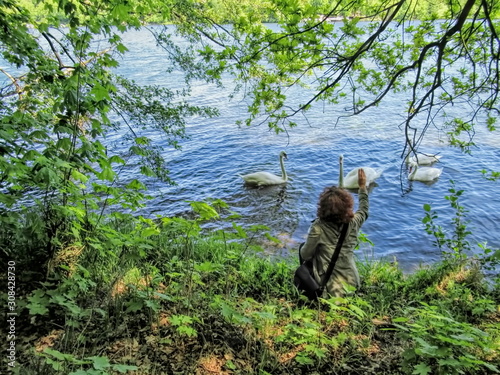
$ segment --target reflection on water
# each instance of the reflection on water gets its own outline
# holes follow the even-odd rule
[[[191,119],[186,130],[192,138],[182,143],[183,151],[165,151],[172,177],[179,185],[171,186],[147,180],[153,198],[141,213],[145,215],[175,215],[189,210],[188,200],[202,200],[208,198],[219,198],[225,200],[233,211],[241,215],[239,223],[247,227],[254,224],[263,224],[272,228],[273,233],[284,240],[281,248],[270,244],[268,248],[284,255],[296,250],[298,243],[304,240],[311,221],[315,216],[317,199],[325,186],[338,183],[338,155],[343,154],[346,171],[361,165],[384,169],[384,173],[370,189],[370,216],[362,230],[374,244],[373,248],[363,243],[359,256],[363,258],[396,257],[403,268],[408,269],[421,263],[433,262],[439,255],[438,250],[432,246],[432,238],[426,234],[421,219],[425,216],[422,205],[429,204],[439,213],[438,223],[451,232],[450,222],[454,214],[444,196],[449,194],[450,180],[454,180],[457,188],[466,190],[460,201],[469,211],[470,228],[475,236],[472,241],[487,241],[491,247],[500,247],[500,237],[496,223],[500,222],[500,199],[498,193],[498,183],[489,182],[481,177],[480,169],[499,170],[500,135],[477,128],[476,143],[482,147],[473,149],[473,157],[445,146],[446,134],[436,128],[430,127],[420,151],[444,155],[439,164],[444,170],[439,180],[431,183],[413,182],[407,180],[408,172],[401,158],[404,142],[404,132],[397,126],[401,123],[405,100],[397,97],[360,116],[343,118],[337,123],[337,116],[345,114],[343,106],[319,107],[309,113],[307,121],[297,118],[298,126],[285,135],[276,135],[263,125],[241,129],[234,124],[245,117],[246,105],[244,101],[230,100],[211,85],[196,85],[194,89],[193,103],[220,107],[222,116],[216,119]],[[129,33],[126,43],[131,53],[120,69],[131,78],[146,84],[175,85],[183,79],[167,79],[163,72],[164,60],[153,39],[143,29]],[[290,181],[285,185],[256,189],[245,186],[239,175],[260,170],[281,174],[277,155],[284,149],[288,155],[286,166]],[[122,177],[126,179],[135,177],[132,171],[125,171]]]

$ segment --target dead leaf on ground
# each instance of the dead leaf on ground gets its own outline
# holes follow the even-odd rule
[[[35,344],[35,348],[36,352],[43,352],[46,348],[50,348],[54,346],[54,345],[62,336],[64,332],[63,330],[52,330],[49,335],[40,338]]]

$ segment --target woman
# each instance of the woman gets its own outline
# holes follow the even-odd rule
[[[357,212],[353,213],[354,200],[352,196],[347,190],[333,186],[325,188],[320,195],[317,212],[317,217],[310,227],[306,241],[299,251],[303,261],[313,259],[314,277],[319,284],[327,269],[335,249],[343,224],[348,225],[347,233],[331,276],[327,283],[322,297],[326,298],[328,294],[339,298],[345,294],[343,283],[359,288],[360,282],[359,275],[355,263],[353,251],[357,244],[358,233],[362,225],[368,217],[369,205],[365,173],[361,167],[358,171],[359,197],[359,206]]]

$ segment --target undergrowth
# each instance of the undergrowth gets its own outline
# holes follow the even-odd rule
[[[116,216],[88,244],[84,241],[66,242],[47,262],[46,273],[18,277],[17,366],[11,370],[16,374],[214,374],[485,374],[498,372],[500,329],[499,280],[487,283],[483,276],[484,266],[494,267],[494,262],[483,256],[464,256],[464,246],[457,246],[437,224],[438,216],[427,206],[425,222],[443,246],[449,246],[441,262],[405,275],[397,264],[380,261],[363,262],[358,265],[363,282],[359,291],[348,290],[345,297],[311,303],[299,294],[291,282],[297,262],[295,249],[287,259],[270,255],[255,241],[264,237],[276,242],[262,226],[244,228],[234,223],[231,230],[214,230],[221,212],[228,209],[222,201],[210,203],[191,202],[195,218],[160,218],[152,220],[124,215]],[[34,264],[31,256],[18,260],[18,275]],[[462,227],[457,234],[467,236]],[[95,239],[107,237],[101,243]]]

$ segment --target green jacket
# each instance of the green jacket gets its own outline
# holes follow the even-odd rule
[[[348,230],[337,261],[322,297],[327,297],[327,293],[333,296],[344,296],[344,291],[343,282],[358,288],[360,284],[359,274],[354,259],[354,249],[358,242],[358,233],[362,225],[368,217],[369,209],[369,203],[367,191],[360,189],[358,198],[359,202],[358,209],[349,224]],[[300,252],[301,256],[305,260],[313,259],[314,277],[319,284],[322,277],[326,271],[335,249],[342,226],[342,224],[327,222],[320,219],[315,219],[310,227],[306,241]]]

